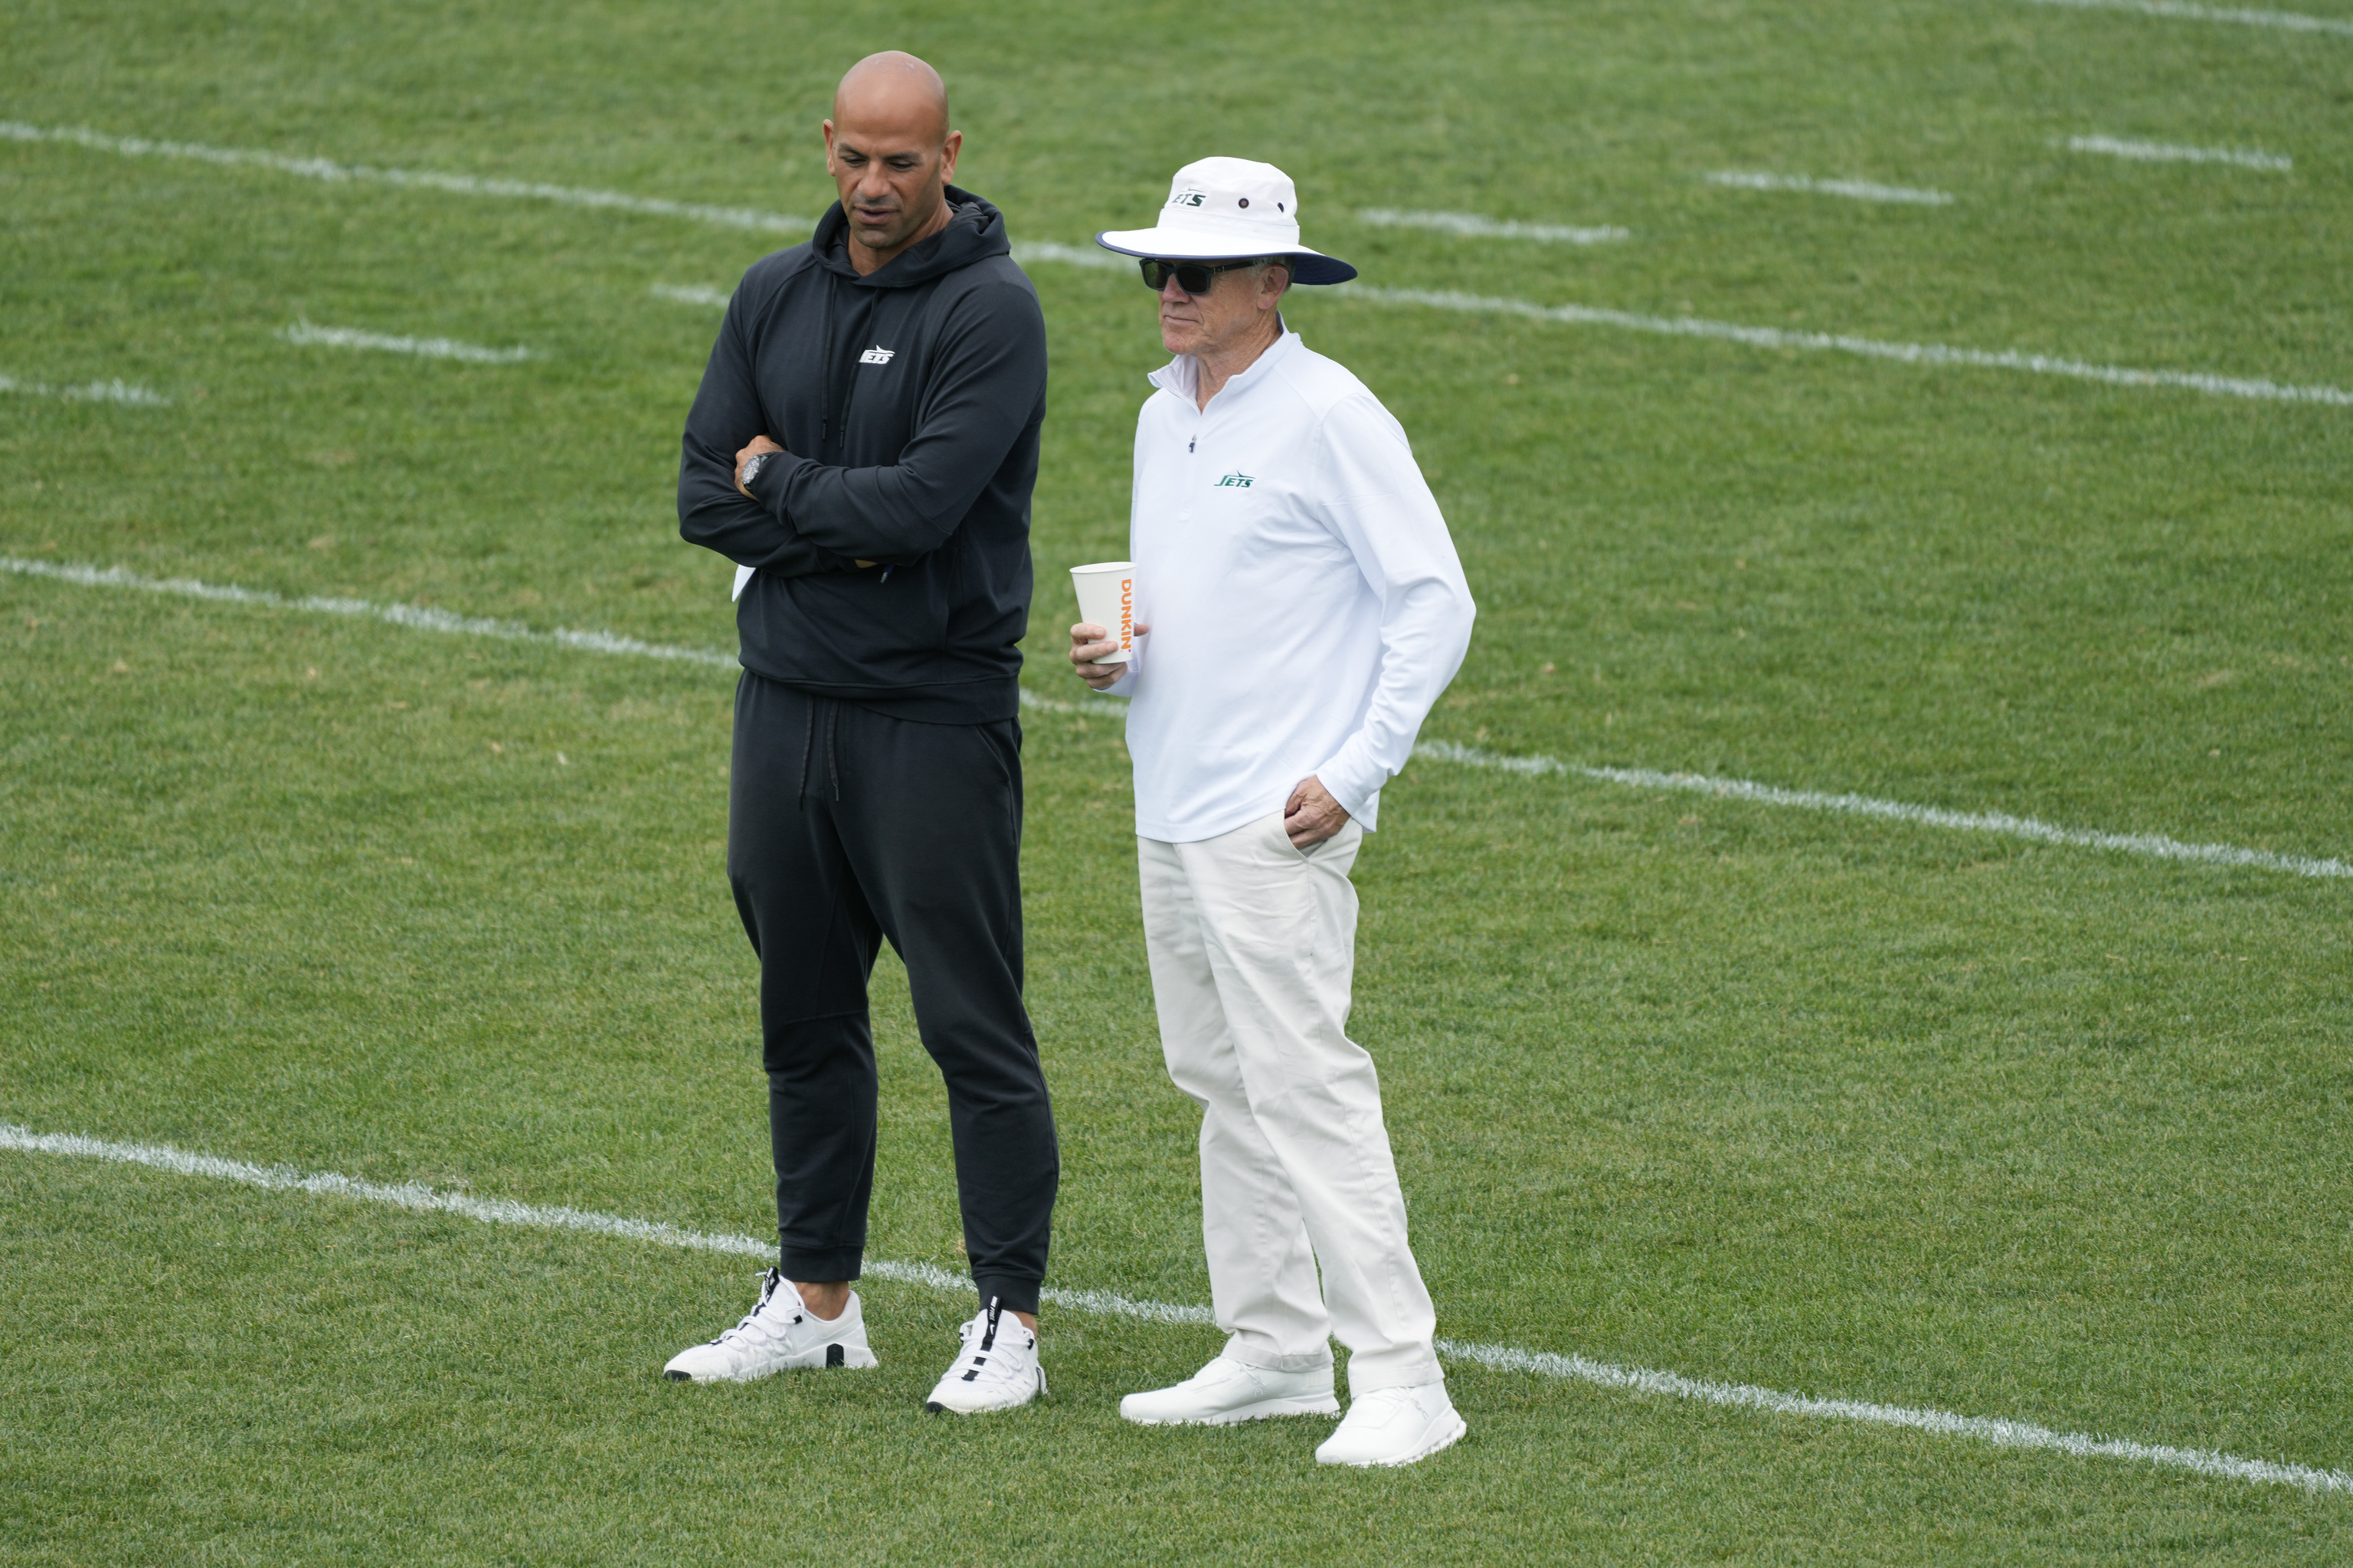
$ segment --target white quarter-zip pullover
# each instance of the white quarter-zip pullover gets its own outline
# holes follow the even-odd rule
[[[1157,372],[1137,423],[1131,529],[1139,620],[1152,629],[1131,673],[1110,690],[1133,698],[1126,730],[1134,768],[1137,833],[1166,843],[1205,841],[1281,810],[1299,782],[1313,774],[1366,830],[1376,828],[1379,789],[1405,765],[1424,716],[1457,671],[1467,649],[1475,608],[1446,525],[1398,422],[1353,374],[1288,332],[1198,409],[1193,358],[1182,355]]]

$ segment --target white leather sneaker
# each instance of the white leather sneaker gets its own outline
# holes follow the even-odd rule
[[[750,1313],[715,1340],[681,1352],[664,1366],[663,1377],[681,1381],[754,1381],[788,1369],[829,1367],[872,1368],[880,1363],[868,1344],[860,1297],[853,1291],[842,1314],[828,1322],[808,1312],[792,1284],[773,1266],[764,1274],[760,1298]]]
[[[974,1414],[1016,1408],[1046,1393],[1046,1381],[1039,1359],[1037,1336],[1011,1313],[1002,1311],[994,1297],[987,1307],[958,1330],[965,1348],[929,1395],[924,1408],[931,1413]]]
[[[1464,1435],[1468,1426],[1453,1407],[1442,1380],[1419,1385],[1380,1389],[1356,1398],[1337,1429],[1314,1453],[1318,1463],[1366,1467],[1389,1467],[1411,1464],[1448,1447]]]
[[[1282,1372],[1247,1365],[1220,1355],[1187,1380],[1166,1388],[1127,1395],[1120,1402],[1119,1412],[1125,1420],[1145,1425],[1226,1425],[1274,1416],[1337,1414],[1331,1365],[1307,1372]]]

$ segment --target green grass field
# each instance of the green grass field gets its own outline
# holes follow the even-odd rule
[[[1365,859],[1356,1032],[1379,1059],[1421,1259],[1448,1338],[2338,1470],[2353,1469],[2353,884],[1423,760],[1396,784]],[[1308,240],[1358,262],[1370,284],[2333,387],[2353,387],[2353,35],[2005,1],[1550,5],[20,5],[0,11],[0,121],[813,216],[830,199],[814,135],[836,75],[869,49],[915,48],[949,78],[972,187],[1006,208],[1016,241],[1069,244],[1148,217],[1176,165],[1212,151],[1271,159],[1301,181]],[[660,1383],[660,1361],[749,1305],[751,1261],[0,1150],[0,1557],[12,1563],[884,1562],[2340,1563],[2353,1557],[2353,1497],[1455,1366],[1468,1440],[1400,1474],[1319,1473],[1312,1423],[1204,1433],[1125,1427],[1115,1397],[1192,1370],[1215,1332],[1064,1310],[1044,1323],[1051,1401],[984,1422],[921,1414],[964,1304],[908,1284],[865,1287],[882,1372],[714,1389]],[[57,579],[9,568],[0,594],[0,1122],[759,1236],[772,1226],[750,959],[723,881],[727,671]],[[1472,656],[1425,735],[1503,754],[1701,773],[2316,858],[2353,853],[2353,408],[1780,349],[1378,302],[1297,297],[1292,323],[1374,387],[1412,433],[1482,606]],[[727,565],[676,538],[678,431],[718,317],[656,288],[719,288],[792,235],[0,137],[0,556],[730,648]],[[1028,724],[1030,993],[1065,1144],[1053,1284],[1204,1302],[1189,1108],[1160,1069],[1136,916],[1125,754],[1057,662],[1068,566],[1123,551],[1132,418],[1158,351],[1146,294],[1121,273],[1039,260],[1055,378],[1036,510],[1037,603]],[[944,1100],[887,957],[875,986],[885,1093],[874,1255],[959,1265]],[[288,343],[292,323],[533,350],[522,364],[474,364]],[[1583,247],[1366,224],[1377,207],[1630,231]],[[1945,191],[1941,207],[1710,185],[1725,169]],[[2286,157],[2287,170],[2071,152],[2091,135]],[[170,401],[147,407],[37,391],[121,378]]]

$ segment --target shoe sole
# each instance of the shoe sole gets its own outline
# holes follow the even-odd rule
[[[1160,1417],[1130,1414],[1123,1409],[1122,1417],[1133,1424],[1149,1425],[1218,1425],[1240,1424],[1254,1420],[1289,1416],[1326,1415],[1338,1414],[1339,1405],[1335,1395],[1326,1394],[1319,1398],[1290,1396],[1272,1399],[1223,1412],[1197,1416]]]
[[[1318,1462],[1360,1468],[1398,1467],[1416,1463],[1430,1457],[1451,1446],[1467,1434],[1467,1424],[1457,1412],[1452,1417],[1451,1426],[1430,1439],[1410,1454],[1396,1457],[1372,1460],[1326,1460],[1318,1456]]]
[[[823,1360],[794,1360],[763,1372],[746,1376],[722,1376],[699,1377],[688,1372],[665,1368],[662,1376],[665,1381],[712,1383],[745,1383],[762,1380],[786,1371],[802,1370],[863,1369],[879,1367],[879,1360],[869,1347],[848,1345],[837,1342],[824,1347]]]

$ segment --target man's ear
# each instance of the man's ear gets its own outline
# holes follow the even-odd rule
[[[942,167],[941,180],[944,187],[953,182],[962,143],[962,132],[951,131],[943,144]]]

